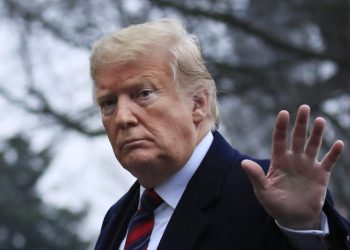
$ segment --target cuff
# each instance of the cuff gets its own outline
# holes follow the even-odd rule
[[[327,249],[327,242],[326,236],[329,235],[329,226],[327,217],[322,210],[321,221],[321,230],[295,230],[287,228],[282,226],[276,221],[275,222],[282,232],[292,245],[294,249],[300,250],[315,249],[321,249],[319,250]]]

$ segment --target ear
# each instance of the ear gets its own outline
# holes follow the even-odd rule
[[[193,106],[192,115],[194,123],[196,124],[200,123],[203,119],[207,117],[208,113],[208,93],[207,93],[203,91],[201,92],[196,94],[192,96]]]

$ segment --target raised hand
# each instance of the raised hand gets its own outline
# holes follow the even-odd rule
[[[320,225],[320,221],[321,211],[324,204],[331,171],[339,157],[344,147],[343,142],[339,140],[334,143],[331,148],[319,162],[318,156],[322,141],[325,124],[325,120],[320,117],[315,119],[309,138],[307,135],[307,128],[310,115],[310,108],[306,104],[299,107],[291,137],[291,142],[289,147],[287,140],[288,136],[289,114],[287,111],[282,111],[278,114],[273,135],[271,165],[266,176],[261,167],[253,161],[245,160],[242,163],[242,167],[247,173],[253,184],[256,196],[262,205],[269,214],[278,221],[280,225],[293,229],[319,229]]]

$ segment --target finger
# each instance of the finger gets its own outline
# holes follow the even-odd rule
[[[284,111],[280,111],[276,119],[275,127],[274,129],[272,143],[272,156],[274,156],[285,153],[287,150],[287,138],[288,132],[289,118],[289,114],[287,111],[283,110]]]
[[[306,141],[307,129],[308,122],[310,114],[310,107],[307,105],[301,105],[298,110],[294,127],[292,132],[291,143],[291,150],[296,153],[299,153],[304,151],[305,141]]]
[[[308,139],[305,150],[306,154],[310,157],[315,159],[318,155],[322,142],[325,125],[325,121],[323,118],[319,117],[317,118],[316,118],[314,123],[310,137]]]
[[[339,158],[344,148],[344,144],[340,139],[333,144],[331,148],[324,157],[321,162],[321,166],[327,171],[331,171],[336,162]]]
[[[251,181],[253,185],[255,190],[261,190],[265,189],[267,182],[265,174],[261,166],[259,166],[256,162],[249,160],[243,160],[241,164],[241,166],[243,169],[247,174]]]

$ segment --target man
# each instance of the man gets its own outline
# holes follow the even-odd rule
[[[234,150],[216,130],[219,122],[215,83],[206,68],[196,39],[187,33],[180,23],[174,20],[165,19],[132,26],[104,37],[95,43],[91,55],[91,73],[95,86],[96,101],[101,110],[102,120],[116,157],[123,167],[136,177],[137,181],[131,188],[108,212],[104,220],[99,238],[95,249],[182,249],[245,249],[249,250],[272,249],[349,249],[349,225],[333,208],[327,189],[331,170],[343,150],[343,143],[337,140],[322,160],[318,162],[318,154],[322,140],[325,123],[323,118],[316,118],[310,137],[306,136],[310,109],[306,104],[299,108],[291,138],[291,146],[286,145],[289,116],[288,111],[281,111],[277,117],[273,140],[271,161],[253,159]],[[160,202],[151,209],[149,203],[156,203]],[[144,197],[152,197],[153,201],[149,202]]]

